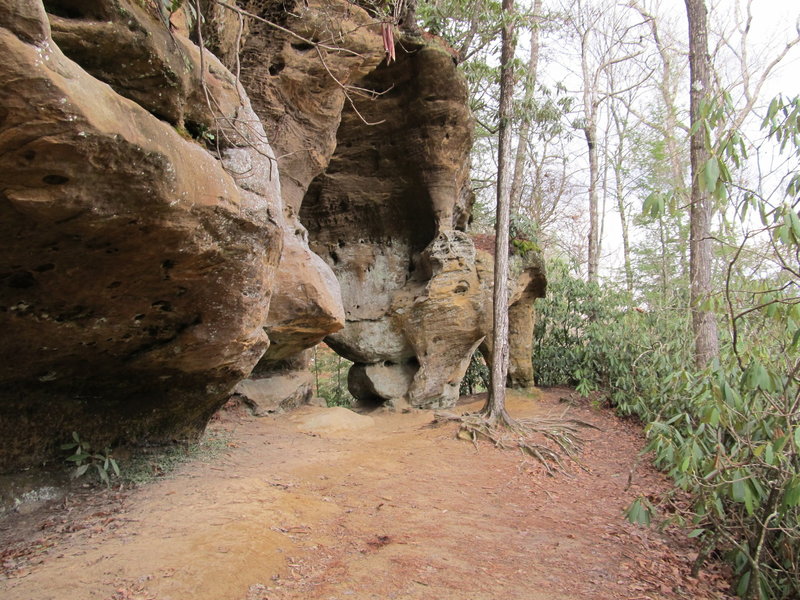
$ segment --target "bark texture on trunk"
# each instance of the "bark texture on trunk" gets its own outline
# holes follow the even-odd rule
[[[528,147],[532,118],[531,114],[524,114],[519,132],[510,195],[510,200],[512,208],[520,209],[522,205],[523,179],[528,151]],[[540,43],[539,31],[541,22],[542,0],[535,0],[533,7],[533,16],[531,24],[530,51],[525,80],[524,99],[525,106],[530,105],[534,97],[537,77]]]
[[[717,324],[713,312],[703,309],[702,305],[711,293],[712,240],[710,235],[713,206],[712,196],[701,188],[700,174],[703,166],[709,159],[709,153],[705,146],[702,130],[698,129],[690,139],[690,157],[692,176],[690,220],[690,295],[693,330],[695,341],[695,363],[698,368],[704,368],[718,353],[718,337]],[[692,125],[700,120],[700,102],[710,95],[710,61],[708,52],[707,11],[704,0],[685,0],[687,11],[689,34],[690,88],[690,111]]]
[[[599,177],[596,142],[596,125],[593,120],[586,125],[584,132],[588,148],[589,168],[589,215],[590,219],[588,237],[588,279],[590,283],[597,282],[598,278],[600,245],[599,240],[599,212],[597,192],[598,176]]]
[[[633,275],[630,255],[629,226],[624,197],[623,176],[625,153],[625,142],[627,138],[628,121],[630,114],[630,110],[623,118],[617,111],[616,107],[612,104],[611,113],[618,141],[613,160],[613,165],[615,184],[615,193],[622,231],[623,253],[626,287],[629,292],[633,292]]]
[[[505,386],[507,377],[509,352],[508,343],[508,269],[510,204],[511,130],[513,91],[514,26],[512,17],[514,9],[513,0],[503,0],[502,7],[506,17],[502,32],[501,69],[499,116],[498,170],[493,305],[493,349],[491,371],[491,388],[484,411],[490,423],[507,420],[505,409]]]

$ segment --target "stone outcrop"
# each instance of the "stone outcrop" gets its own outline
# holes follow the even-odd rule
[[[452,406],[472,353],[489,331],[490,260],[478,252],[465,232],[471,209],[468,163],[472,126],[466,88],[449,51],[436,41],[397,32],[396,61],[386,60],[380,23],[357,3],[346,0],[239,0],[249,17],[205,0],[200,33],[185,13],[164,14],[155,1],[119,0],[6,0],[0,7],[0,326],[6,334],[0,344],[0,470],[41,461],[74,430],[95,444],[157,443],[195,435],[234,388],[266,414],[306,402],[311,393],[306,350],[322,340],[355,364],[349,375],[350,390],[363,402],[429,407]],[[523,345],[533,320],[525,303],[541,292],[542,280],[529,265],[520,270],[511,335],[520,350],[509,380],[518,386],[531,379]]]
[[[227,70],[207,52],[205,87],[215,106],[210,107],[199,81],[200,50],[134,1],[49,1],[50,19],[38,0],[7,0],[0,8],[0,315],[3,341],[0,347],[0,435],[4,439],[0,469],[38,462],[74,429],[97,446],[120,441],[159,442],[196,434],[238,381],[248,374],[269,345],[264,330],[281,246],[281,200],[272,152],[244,93]],[[189,139],[186,130],[193,129],[198,140]],[[213,131],[215,143],[206,148]]]
[[[242,381],[235,387],[234,394],[240,396],[251,409],[254,416],[265,416],[271,414],[283,412],[309,403],[313,395],[313,375],[306,369],[298,369],[284,372],[273,372]]]
[[[259,370],[266,372],[284,368],[287,361],[292,361],[304,350],[317,344],[327,335],[340,330],[344,325],[344,311],[339,283],[330,268],[309,249],[306,230],[293,217],[285,216],[283,228],[283,249],[277,274],[275,290],[266,325],[266,329],[272,344],[259,364]]]
[[[269,322],[285,324],[268,328],[273,344],[253,375],[254,381],[286,370],[285,362],[322,335],[333,349],[355,363],[348,377],[350,392],[362,402],[433,407],[453,405],[458,395],[459,384],[474,349],[491,328],[486,282],[481,280],[471,239],[464,234],[473,201],[468,188],[468,157],[472,125],[467,106],[466,87],[453,62],[451,52],[434,42],[407,35],[396,44],[397,62],[386,63],[378,24],[355,5],[337,0],[315,0],[292,3],[282,13],[273,1],[251,0],[247,10],[273,22],[249,21],[242,59],[243,82],[277,152],[284,196],[286,223],[296,223],[296,236],[304,242],[307,226],[312,253],[297,253],[297,266],[282,265]],[[298,295],[290,287],[301,272],[300,263],[318,265],[317,253],[324,261],[316,281],[327,281],[329,272],[338,282],[345,316],[342,330],[330,286],[305,283],[306,293]],[[533,294],[522,285],[515,290],[515,309],[522,315]],[[303,296],[328,297],[328,302],[315,302],[317,319],[303,317],[307,310]],[[524,364],[520,337],[515,363]],[[281,311],[284,297],[297,308]],[[218,48],[221,55],[228,56],[230,45]],[[298,316],[283,319],[278,313]]]
[[[509,363],[506,386],[517,389],[534,386],[534,366],[532,361],[535,319],[535,299],[545,297],[547,281],[543,262],[539,252],[531,250],[522,256],[512,257],[512,276],[514,281],[509,309]]]
[[[450,406],[458,397],[458,387],[471,354],[483,336],[480,314],[482,303],[472,241],[463,231],[469,211],[467,156],[471,141],[471,119],[466,106],[466,87],[446,50],[407,36],[396,45],[397,60],[391,64],[384,62],[354,84],[372,94],[355,96],[343,109],[335,152],[326,170],[312,182],[300,208],[301,221],[309,228],[312,249],[332,268],[341,286],[346,318],[345,329],[326,338],[328,345],[356,364],[349,379],[352,393],[364,402],[392,400],[401,395],[416,407]]]
[[[544,264],[539,251],[532,249],[522,253],[512,249],[509,263],[509,362],[506,386],[517,389],[531,387],[534,383],[534,366],[532,362],[533,346],[533,331],[535,324],[535,299],[545,296],[547,282]],[[483,327],[488,335],[479,348],[489,363],[493,352],[491,333],[492,327],[492,301],[494,273],[494,235],[475,235],[474,240],[477,250],[477,266],[483,294]]]
[[[244,2],[248,12],[269,21],[251,19],[247,20],[247,34],[240,38],[242,81],[277,153],[284,203],[283,226],[283,250],[267,325],[271,346],[255,370],[248,385],[256,385],[260,390],[275,389],[269,404],[278,410],[295,405],[298,393],[279,399],[286,385],[273,386],[276,377],[282,382],[308,379],[301,371],[307,367],[307,361],[298,361],[299,354],[318,343],[326,336],[342,329],[345,319],[340,286],[331,268],[309,248],[307,230],[298,218],[301,203],[310,182],[327,167],[336,145],[336,135],[346,97],[344,86],[374,69],[384,56],[378,24],[364,11],[343,0],[315,0],[291,3],[262,0]],[[230,65],[235,61],[235,44],[216,27],[208,26],[215,49]]]

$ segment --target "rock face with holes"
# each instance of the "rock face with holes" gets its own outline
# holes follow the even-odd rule
[[[467,90],[449,51],[434,41],[406,35],[396,43],[397,61],[387,65],[378,23],[356,5],[342,0],[313,0],[278,4],[271,0],[249,0],[246,9],[271,23],[251,19],[238,43],[242,50],[242,80],[277,152],[285,205],[285,222],[295,229],[296,245],[287,237],[268,329],[273,344],[257,368],[253,379],[264,382],[276,372],[281,378],[300,351],[326,335],[328,344],[355,364],[348,377],[350,390],[360,401],[424,407],[450,406],[457,400],[460,381],[475,348],[491,328],[491,310],[471,239],[464,233],[472,206],[468,186],[468,161],[472,124],[467,107]],[[220,42],[213,49],[232,66],[236,44]],[[518,285],[516,308],[533,298]],[[299,277],[304,265],[313,267],[315,277]],[[524,348],[514,354],[522,365]],[[333,310],[340,297],[342,313]],[[210,39],[224,39],[210,30]],[[304,244],[307,227],[310,248]]]
[[[238,39],[225,35],[219,19],[209,22],[206,28],[212,49],[227,65],[236,65],[237,45],[240,50],[241,79],[276,151],[283,196],[283,250],[266,329],[272,344],[245,385],[249,390],[260,389],[260,404],[272,411],[294,406],[300,397],[309,397],[307,386],[294,389],[283,398],[288,382],[306,381],[308,364],[302,352],[344,327],[345,315],[339,282],[328,264],[310,249],[307,230],[299,219],[300,206],[310,181],[326,168],[336,146],[336,134],[346,97],[343,87],[376,67],[384,56],[379,25],[363,10],[344,0],[311,0],[307,2],[277,2],[273,0],[251,0],[243,3],[248,12],[259,18],[249,18]]]
[[[0,257],[0,417],[0,471],[42,461],[74,430],[95,445],[158,442],[196,435],[239,382],[253,375],[236,390],[269,413],[306,401],[311,394],[307,350],[322,339],[355,364],[349,376],[350,389],[362,401],[429,407],[452,406],[470,357],[487,332],[487,271],[465,231],[469,217],[468,162],[472,127],[466,87],[448,50],[435,41],[404,33],[395,43],[396,62],[387,63],[381,26],[372,3],[343,0],[239,0],[250,18],[208,0],[195,3],[207,15],[198,28],[190,13],[165,14],[162,3],[137,0],[4,0],[0,5]],[[525,339],[532,322],[520,304],[519,327],[511,335]],[[533,297],[536,277],[518,286],[518,299]],[[530,379],[523,367],[512,381]]]
[[[237,382],[249,373],[269,345],[264,329],[282,243],[280,190],[272,151],[244,93],[227,70],[206,52],[205,93],[199,83],[199,49],[135,1],[48,0],[49,16],[39,0],[5,0],[0,8],[0,323],[0,436],[4,441],[0,470],[41,461],[73,430],[97,446],[119,442],[160,442],[197,434]]]
[[[470,144],[471,121],[466,102],[466,87],[447,51],[416,38],[405,37],[396,44],[397,62],[383,63],[354,83],[372,95],[352,96],[352,104],[345,104],[337,134],[337,147],[326,169],[311,183],[300,208],[301,221],[309,228],[312,249],[330,265],[341,286],[346,318],[345,329],[326,338],[329,345],[356,364],[349,378],[351,392],[363,402],[394,402],[401,398],[418,407],[451,406],[457,398],[459,384],[474,349],[486,333],[482,329],[482,300],[472,241],[463,231],[468,217],[467,160]]]

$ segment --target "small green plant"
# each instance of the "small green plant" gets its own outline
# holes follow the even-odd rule
[[[231,447],[232,442],[230,433],[225,431],[207,431],[198,441],[189,443],[180,443],[164,446],[143,448],[133,455],[128,462],[121,478],[123,483],[134,486],[144,485],[168,476],[173,473],[182,465],[193,460],[208,462],[214,461],[224,451]]]
[[[162,16],[166,21],[170,28],[174,27],[171,22],[172,15],[182,9],[185,11],[187,25],[190,29],[196,25],[199,16],[201,24],[204,20],[203,16],[198,14],[197,10],[192,2],[184,2],[184,0],[158,0],[156,4]]]
[[[460,385],[460,395],[470,395],[488,390],[489,386],[489,369],[483,356],[480,350],[476,350],[472,356],[469,365]]]
[[[526,256],[530,251],[540,252],[541,250],[540,246],[536,242],[528,240],[520,239],[512,239],[511,242],[513,249],[512,251],[517,254],[522,256]]]
[[[73,441],[60,446],[62,450],[74,450],[73,454],[66,458],[66,461],[75,464],[75,469],[70,476],[74,479],[84,476],[91,468],[95,470],[100,480],[109,486],[112,472],[115,476],[120,477],[120,470],[116,461],[111,455],[111,449],[107,447],[102,451],[93,450],[91,445],[87,440],[82,440],[77,432],[73,431],[72,435]]]
[[[347,375],[352,362],[336,354],[326,344],[320,344],[314,348],[313,369],[315,379],[316,395],[326,400],[327,407],[340,406],[349,408],[357,404],[356,399],[348,392]]]

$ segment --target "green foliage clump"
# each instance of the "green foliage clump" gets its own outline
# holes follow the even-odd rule
[[[730,330],[723,336],[721,358],[700,373],[693,368],[691,330],[687,311],[658,304],[659,297],[635,307],[628,292],[590,284],[571,274],[564,264],[550,264],[548,295],[537,304],[538,319],[534,352],[538,385],[575,385],[580,393],[599,392],[623,415],[635,415],[646,423],[647,451],[652,451],[657,465],[673,478],[677,487],[663,502],[670,505],[671,520],[692,528],[691,536],[699,539],[702,549],[697,569],[709,554],[716,553],[730,561],[737,578],[737,591],[741,597],[789,600],[800,596],[800,362],[800,301],[797,282],[778,275],[736,283],[732,273],[727,294]],[[639,498],[627,509],[628,519],[647,526],[657,513],[647,499]],[[782,210],[773,211],[774,228],[790,228]],[[688,493],[692,503],[674,501]],[[733,286],[748,292],[733,293]]]
[[[357,402],[349,392],[347,381],[347,375],[353,363],[336,354],[326,344],[320,344],[314,348],[313,369],[315,379],[316,395],[324,399],[328,407],[340,406],[349,408],[355,406]]]
[[[490,373],[486,362],[480,350],[476,350],[471,357],[469,365],[460,385],[460,395],[469,395],[488,390]]]
[[[73,441],[61,445],[61,449],[66,451],[71,450],[72,454],[65,459],[76,467],[71,474],[71,478],[78,478],[83,476],[92,469],[96,473],[100,481],[108,485],[112,476],[120,477],[120,470],[116,461],[112,456],[112,451],[108,447],[101,451],[92,449],[92,445],[88,441],[81,439],[78,433],[73,430],[72,437]]]
[[[782,372],[779,363],[764,354],[760,343],[752,345],[751,357],[743,368],[733,357],[726,363],[717,362],[701,373],[677,372],[665,383],[665,393],[651,409],[658,409],[646,429],[649,441],[647,449],[654,452],[657,465],[669,473],[679,489],[691,493],[692,506],[677,510],[674,520],[694,527],[692,535],[701,538],[708,552],[715,550],[723,553],[733,565],[738,579],[738,595],[749,598],[796,598],[800,596],[800,556],[800,458],[800,414],[796,408],[800,392],[797,379]]]
[[[576,387],[579,393],[603,392],[622,414],[641,414],[646,411],[647,401],[659,393],[662,380],[669,373],[688,364],[691,349],[688,317],[683,312],[635,306],[629,292],[586,282],[571,272],[567,264],[555,261],[548,265],[548,291],[546,297],[537,301],[537,322],[534,334],[534,350],[533,359],[537,374],[537,384],[544,386],[566,385]]]

